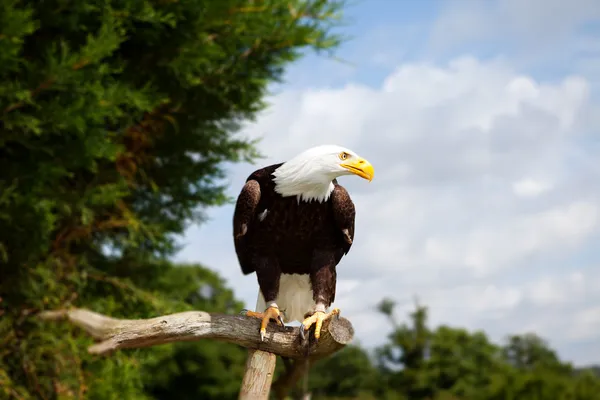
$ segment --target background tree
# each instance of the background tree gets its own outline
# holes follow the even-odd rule
[[[95,2],[33,1],[0,1],[0,308],[0,394],[20,399],[84,398],[105,400],[113,398],[142,399],[164,396],[165,390],[185,389],[180,381],[202,364],[188,365],[183,348],[122,352],[110,359],[89,356],[84,350],[89,340],[71,327],[43,325],[34,318],[37,311],[76,305],[118,317],[145,317],[197,305],[209,310],[225,311],[227,298],[215,293],[205,299],[197,290],[213,278],[197,269],[176,272],[164,260],[176,250],[174,239],[191,223],[201,223],[204,207],[225,204],[223,163],[254,160],[258,155],[252,142],[236,133],[243,123],[252,120],[265,105],[263,100],[268,84],[281,79],[285,66],[299,57],[303,48],[328,49],[338,42],[328,29],[336,20],[340,5],[337,1],[315,0],[270,1],[225,0],[181,1],[109,0]],[[236,388],[217,385],[234,378],[239,356],[222,347],[196,346],[194,355],[207,364],[221,363],[224,375],[206,377],[206,385],[199,383],[186,389],[205,398],[227,398]],[[178,273],[196,274],[195,287],[187,286],[189,298],[178,297],[186,283]],[[146,377],[167,359],[166,374],[159,382]],[[212,287],[224,291],[216,282]]]
[[[600,381],[591,368],[578,374],[570,364],[560,360],[554,350],[541,338],[535,334],[513,335],[508,337],[504,346],[491,343],[483,332],[470,332],[464,329],[441,326],[431,330],[427,323],[427,308],[417,304],[414,311],[409,314],[407,323],[398,324],[394,312],[394,301],[385,298],[379,305],[379,310],[389,318],[393,329],[386,344],[376,350],[380,378],[386,384],[373,386],[379,399],[394,396],[399,398],[449,400],[521,400],[582,399],[593,400],[600,399],[600,391],[593,392]]]
[[[309,390],[315,400],[322,399],[351,399],[358,398],[366,400],[371,399],[376,400],[375,393],[377,383],[378,373],[376,368],[373,364],[368,353],[358,345],[346,346],[346,347],[332,356],[323,360],[318,361],[312,368],[309,375]]]
[[[506,361],[519,370],[545,369],[559,372],[572,373],[572,368],[570,364],[562,363],[554,350],[549,347],[545,340],[533,333],[522,335],[512,335],[507,338],[507,342],[503,348],[503,355]]]
[[[404,323],[398,325],[393,314],[395,303],[389,299],[384,299],[379,305],[379,310],[388,317],[394,329],[389,336],[390,342],[377,350],[380,367],[384,373],[388,387],[404,394],[411,399],[418,399],[431,398],[435,390],[431,376],[426,373],[426,354],[431,337],[431,332],[426,325],[427,319],[427,309],[418,305],[409,317],[411,325]]]
[[[175,343],[153,349],[140,350],[146,357],[140,374],[144,377],[144,391],[155,399],[232,399],[237,399],[244,370],[247,350],[232,344],[211,341],[202,341],[191,343]],[[198,265],[170,265],[162,261],[157,269],[158,275],[153,277],[152,273],[141,281],[144,288],[155,295],[173,303],[175,312],[190,310],[205,310],[210,312],[237,313],[244,305],[234,298],[233,291],[225,287],[225,282],[214,273]],[[144,273],[151,272],[144,269]]]

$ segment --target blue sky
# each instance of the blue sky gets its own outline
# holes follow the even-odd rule
[[[386,321],[373,308],[384,295],[399,301],[398,316],[404,319],[416,294],[429,307],[432,322],[484,330],[497,342],[510,333],[538,332],[565,358],[580,364],[600,361],[600,253],[596,245],[600,239],[600,111],[597,94],[600,81],[600,7],[592,0],[401,1],[363,0],[347,7],[342,33],[352,38],[335,53],[344,63],[311,54],[289,68],[284,84],[273,87],[269,108],[241,133],[261,140],[259,148],[268,157],[255,165],[236,165],[229,168],[230,195],[237,195],[247,175],[261,165],[284,160],[313,145],[331,143],[347,146],[372,161],[377,175],[372,183],[348,177],[339,180],[350,191],[357,208],[357,233],[352,251],[338,266],[338,293],[335,304],[354,324],[359,342],[370,347],[383,343],[389,328]],[[209,210],[209,222],[188,228],[178,260],[201,263],[219,272],[249,308],[254,309],[258,287],[254,275],[243,276],[235,258],[231,234],[232,205]]]

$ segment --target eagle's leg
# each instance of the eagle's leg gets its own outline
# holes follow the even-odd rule
[[[266,328],[270,320],[275,320],[278,325],[284,326],[283,318],[276,304],[272,303],[264,312],[256,312],[247,310],[243,310],[242,313],[244,315],[261,319],[261,323],[260,332],[261,341],[263,341],[266,334]]]
[[[330,319],[334,316],[339,316],[340,312],[339,308],[335,308],[331,310],[331,312],[327,313],[323,311],[315,311],[311,316],[306,316],[304,320],[300,329],[300,334],[303,339],[305,336],[305,331],[308,331],[313,324],[315,325],[315,331],[314,336],[317,341],[320,337],[321,333],[322,325],[324,321]]]

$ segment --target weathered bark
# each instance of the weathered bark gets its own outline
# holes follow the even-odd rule
[[[286,364],[286,372],[280,376],[273,385],[273,391],[277,400],[284,400],[289,392],[308,371],[312,366],[316,360],[311,358],[307,359],[290,360],[290,364]],[[307,392],[309,388],[305,387],[303,388],[304,396],[310,397]]]
[[[248,348],[249,354],[239,399],[267,400],[272,382],[276,355],[295,360],[286,373],[274,385],[277,398],[283,398],[302,376],[306,369],[306,361],[310,363],[334,353],[342,348],[352,340],[354,333],[351,323],[343,317],[335,318],[324,322],[319,341],[315,342],[312,333],[308,343],[302,343],[298,327],[280,327],[274,323],[269,324],[264,343],[259,340],[260,321],[255,318],[238,315],[213,314],[200,311],[183,312],[147,319],[132,320],[111,318],[85,309],[70,309],[68,310],[46,311],[39,313],[40,318],[47,320],[67,320],[87,332],[100,342],[89,347],[88,352],[95,354],[106,354],[119,349],[138,348],[175,342],[211,339],[232,343]]]
[[[324,322],[320,340],[315,344],[312,334],[309,349],[301,341],[298,327],[280,327],[273,323],[269,324],[265,341],[261,342],[259,337],[260,321],[255,318],[238,315],[213,314],[200,311],[192,311],[173,314],[147,319],[129,320],[112,318],[84,309],[72,309],[68,310],[48,311],[39,313],[41,318],[47,320],[60,320],[65,319],[78,326],[100,342],[91,346],[88,351],[94,354],[104,354],[119,349],[144,347],[174,342],[212,339],[236,344],[251,349],[258,349],[288,358],[320,357],[329,355],[339,350],[353,339],[353,329],[349,321],[342,317]]]
[[[248,358],[239,396],[239,400],[268,399],[276,363],[276,356],[275,354],[259,350],[248,350]]]

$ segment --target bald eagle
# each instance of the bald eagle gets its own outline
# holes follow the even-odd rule
[[[233,232],[235,249],[242,272],[246,275],[256,272],[259,288],[256,311],[241,311],[245,315],[261,319],[260,337],[263,342],[270,319],[283,326],[285,322],[302,321],[300,332],[303,339],[311,326],[315,323],[315,339],[319,339],[323,321],[340,313],[338,308],[326,312],[335,299],[336,283],[336,266],[351,247],[354,239],[355,207],[346,189],[337,183],[336,178],[345,175],[355,175],[371,181],[374,174],[372,164],[352,151],[343,147],[334,145],[324,145],[308,149],[287,162],[271,165],[254,171],[247,179],[237,199],[233,220]]]

